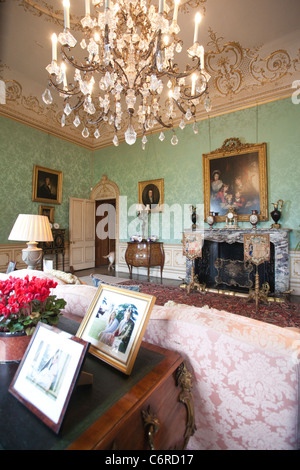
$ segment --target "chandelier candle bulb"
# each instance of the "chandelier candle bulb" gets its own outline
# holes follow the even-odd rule
[[[61,67],[63,74],[63,86],[64,90],[65,90],[69,89],[67,87],[67,80],[66,71],[66,67],[64,63],[62,63]]]
[[[177,22],[178,11],[180,0],[175,0],[174,10],[173,17],[173,21],[176,22]]]
[[[69,29],[70,27],[70,17],[69,19],[70,4],[69,0],[63,0],[64,14],[64,25],[65,29]]]
[[[194,43],[198,42],[198,32],[199,24],[201,20],[201,18],[202,18],[200,13],[198,13],[200,12],[196,13],[195,18],[195,22],[194,39]]]
[[[90,0],[85,0],[85,8],[86,16],[90,16]]]
[[[52,35],[52,61],[57,61],[57,36],[54,32]]]
[[[110,7],[110,1],[109,0],[105,0],[105,10],[108,10]]]
[[[164,0],[159,0],[159,14],[163,14],[164,8]]]
[[[192,85],[191,96],[194,96],[195,92],[195,85],[197,77],[196,74],[193,74],[192,77]]]
[[[204,47],[202,46],[200,46],[200,67],[202,71],[204,68]]]

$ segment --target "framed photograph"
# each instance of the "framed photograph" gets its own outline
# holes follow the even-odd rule
[[[14,271],[16,266],[16,262],[10,261],[8,264],[7,271],[6,269],[6,274],[8,274]]]
[[[267,174],[266,143],[256,144],[242,144],[238,138],[230,138],[225,141],[222,147],[212,152],[203,155],[203,176],[204,198],[204,215],[206,220],[210,212],[214,212],[216,222],[224,221],[229,208],[234,209],[239,221],[249,221],[252,210],[257,210],[258,214],[259,220],[264,221],[268,220]]]
[[[49,220],[49,222],[53,224],[54,223],[54,219],[55,207],[53,206],[48,206],[40,205],[39,208],[39,215],[47,216]]]
[[[157,180],[144,181],[138,183],[138,200],[139,204],[143,204],[145,206],[150,206],[150,210],[156,212],[163,212],[164,196],[164,179],[155,179]]]
[[[62,194],[62,172],[60,171],[53,170],[35,165],[33,171],[33,177],[32,200],[35,202],[49,203],[56,204],[61,204]]]
[[[89,346],[87,342],[46,324],[39,322],[37,327],[9,388],[9,392],[14,396],[57,434],[59,432],[69,401]]]
[[[130,374],[136,358],[152,309],[156,299],[155,297],[126,289],[113,286],[101,285],[98,290],[76,334],[77,336],[90,343],[90,347],[89,352],[99,358],[128,375]]]

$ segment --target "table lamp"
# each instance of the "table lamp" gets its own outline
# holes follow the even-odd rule
[[[53,241],[52,233],[48,217],[46,216],[23,214],[19,214],[8,238],[10,240],[23,241],[27,241],[27,248],[22,250],[22,260],[28,265],[28,269],[35,269],[37,263],[42,259],[42,248],[37,248],[38,242],[44,242]]]

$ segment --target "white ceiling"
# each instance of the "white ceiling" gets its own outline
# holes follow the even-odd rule
[[[193,39],[193,17],[199,9],[204,15],[200,26],[199,39],[205,47],[207,69],[211,76],[210,85],[210,96],[213,107],[210,116],[275,99],[291,95],[293,81],[300,78],[300,0],[182,0],[178,20],[181,30],[180,37],[184,40],[184,47],[190,47]],[[79,131],[71,124],[61,127],[60,116],[62,105],[56,104],[49,108],[43,103],[41,96],[48,83],[48,75],[45,68],[51,60],[51,36],[53,32],[59,33],[62,29],[62,0],[0,0],[0,78],[5,81],[7,93],[6,104],[0,106],[0,114],[7,116],[89,148],[94,149],[111,144],[112,134],[104,130],[103,137],[98,140],[91,137],[84,139]],[[84,0],[71,0],[71,21],[84,14]],[[202,106],[197,118],[202,119],[208,117]],[[173,0],[167,0],[168,4],[172,7]]]

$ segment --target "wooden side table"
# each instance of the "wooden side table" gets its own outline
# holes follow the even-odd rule
[[[132,267],[147,267],[148,281],[150,277],[150,267],[160,266],[161,276],[162,281],[162,275],[165,259],[165,255],[163,246],[163,242],[151,242],[143,241],[141,242],[127,242],[127,249],[125,255],[125,259],[129,269],[130,278],[132,278]]]
[[[62,256],[63,272],[65,268],[65,259],[64,261],[65,253],[65,235],[66,229],[52,229],[53,238],[53,242],[40,242],[39,245],[43,250],[43,255],[41,261],[41,270],[43,270],[43,262],[44,256],[48,254],[55,255],[56,261],[56,269],[58,269],[58,255],[61,254]]]
[[[83,367],[84,371],[93,375],[93,384],[77,386],[73,393],[59,435],[55,434],[41,421],[7,391],[19,364],[14,363],[0,364],[0,449],[13,450],[73,449],[82,450],[165,450],[186,448],[189,439],[195,430],[191,376],[178,352],[168,350],[143,342],[130,376],[125,375],[97,358],[88,354]],[[61,318],[58,325],[62,329],[74,334],[77,330],[79,324],[66,318]]]

